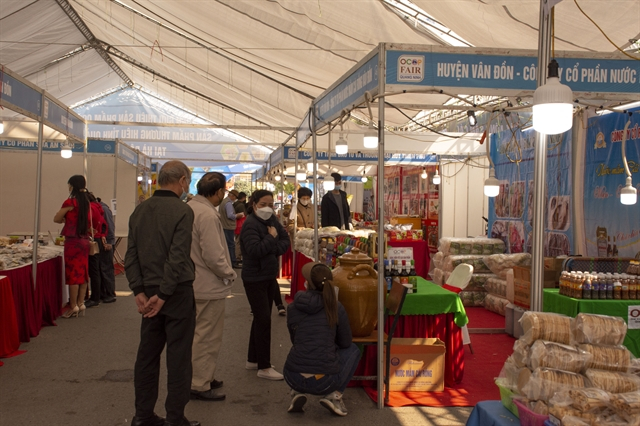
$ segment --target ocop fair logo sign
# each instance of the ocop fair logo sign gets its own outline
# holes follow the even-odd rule
[[[421,82],[424,78],[425,57],[421,55],[401,55],[398,59],[398,72],[397,76],[398,82],[415,82],[413,83]]]

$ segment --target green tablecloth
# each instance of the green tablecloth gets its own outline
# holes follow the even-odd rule
[[[402,315],[434,315],[446,313],[454,313],[454,322],[461,328],[469,322],[463,305],[458,295],[420,277],[417,277],[417,293],[413,293],[407,294],[402,310]]]
[[[543,311],[563,314],[574,318],[579,313],[589,313],[622,317],[627,323],[628,317],[628,306],[640,306],[640,300],[604,300],[576,299],[560,295],[558,289],[544,289],[543,298]],[[629,329],[623,343],[636,357],[640,357],[640,329]]]

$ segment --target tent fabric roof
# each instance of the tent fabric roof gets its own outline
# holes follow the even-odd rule
[[[415,25],[414,21],[397,13],[383,0],[274,0],[270,1],[230,0],[195,2],[132,0],[99,1],[95,0],[3,0],[0,7],[0,57],[3,65],[28,79],[68,105],[74,105],[128,83],[123,77],[149,92],[214,123],[248,127],[238,133],[272,147],[281,144],[301,122],[313,100],[381,42],[438,45],[437,39]],[[537,49],[539,0],[450,0],[444,1],[412,0],[434,19],[446,25],[474,46],[528,49]],[[617,44],[624,47],[640,35],[640,0],[578,0],[581,6]],[[556,49],[611,52],[615,50],[577,8],[574,1],[564,0],[555,11]],[[420,95],[422,103],[436,104],[446,101],[446,95]],[[391,110],[386,118],[391,125],[401,126],[407,119]],[[114,66],[104,61],[107,54]]]

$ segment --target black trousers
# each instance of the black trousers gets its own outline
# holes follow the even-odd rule
[[[185,406],[189,402],[192,374],[192,346],[195,328],[195,302],[193,288],[189,286],[178,286],[173,295],[166,301],[159,314],[151,318],[143,318],[141,326],[141,338],[134,370],[135,400],[136,416],[140,418],[147,418],[153,415],[158,395],[161,355],[166,343],[167,381],[168,394],[165,402],[166,418],[167,422],[178,423],[183,419]],[[146,287],[145,294],[150,297],[157,293],[158,287]]]
[[[100,272],[100,254],[90,255],[88,263],[89,268],[90,288],[90,299],[98,303],[100,302],[101,289],[102,285],[102,280]],[[102,242],[97,239],[100,250],[102,253],[103,249]]]
[[[271,368],[270,355],[271,333],[271,309],[277,289],[277,279],[254,282],[244,282],[244,286],[247,297],[253,313],[253,320],[251,328],[247,360],[249,362],[258,363],[258,369],[264,369]]]
[[[100,239],[98,242],[100,249],[99,259],[100,269],[101,284],[100,293],[100,297],[102,300],[115,297],[115,275],[113,259],[114,255],[114,249],[106,251]]]

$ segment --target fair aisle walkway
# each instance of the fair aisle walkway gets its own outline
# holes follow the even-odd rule
[[[20,356],[3,360],[5,364],[0,369],[0,425],[27,426],[53,425],[58,426],[129,425],[134,413],[133,369],[139,337],[140,318],[136,311],[133,296],[118,297],[118,302],[88,309],[85,318],[59,319],[57,327],[44,327],[39,336],[19,348],[28,351]],[[257,378],[255,371],[244,370],[247,340],[252,318],[242,285],[239,281],[234,284],[233,296],[227,300],[224,337],[217,378],[224,381],[223,391],[228,396],[224,402],[191,401],[186,408],[187,418],[201,421],[203,426],[225,425],[230,426],[269,426],[337,424],[354,426],[361,425],[464,425],[472,408],[435,408],[419,407],[389,408],[379,411],[361,388],[348,388],[344,399],[350,414],[344,419],[332,415],[312,397],[306,405],[304,414],[290,414],[286,412],[290,400],[288,387],[285,382],[272,382]],[[272,361],[280,372],[290,347],[285,317],[279,317],[274,308],[272,346]],[[155,412],[164,416],[164,399],[166,395],[166,371],[163,364],[161,375],[160,397]],[[125,278],[121,274],[116,279],[118,291],[128,290]]]

